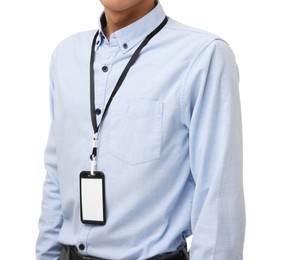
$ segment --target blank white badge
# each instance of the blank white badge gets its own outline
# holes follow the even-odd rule
[[[92,224],[105,225],[105,202],[104,179],[104,174],[101,172],[94,172],[94,175],[92,175],[88,172],[85,171],[80,173],[80,189],[81,215],[81,219],[82,223],[88,224]]]

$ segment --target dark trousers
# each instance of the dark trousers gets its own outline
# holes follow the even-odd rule
[[[75,247],[69,246],[64,246],[60,255],[59,260],[105,260],[107,259],[103,259],[89,256],[84,256],[80,254],[79,253]],[[170,253],[167,253],[162,255],[158,255],[148,259],[149,260],[189,260],[189,256],[187,251],[186,244],[184,244],[175,251]]]

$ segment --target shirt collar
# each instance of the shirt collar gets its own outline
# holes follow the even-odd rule
[[[109,43],[116,41],[120,48],[123,53],[125,53],[132,49],[135,45],[141,41],[158,26],[162,22],[165,17],[165,13],[160,3],[158,1],[155,8],[143,17],[135,22],[113,33],[110,38]],[[101,16],[99,23],[100,27],[99,31],[100,35],[99,39],[97,42],[97,49],[101,44],[106,38],[104,34],[104,29],[106,25],[105,14],[104,16],[104,12]]]

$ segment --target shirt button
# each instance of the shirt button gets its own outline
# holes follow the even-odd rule
[[[107,72],[108,71],[108,67],[107,66],[103,66],[102,69],[103,72]]]
[[[123,46],[124,49],[127,49],[128,47],[127,43],[124,43]]]
[[[84,250],[85,248],[84,244],[80,244],[79,247],[80,250]]]
[[[101,109],[97,108],[96,111],[95,109],[96,115],[100,115],[101,113]]]

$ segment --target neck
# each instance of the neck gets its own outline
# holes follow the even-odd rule
[[[105,8],[105,14],[107,25],[106,24],[105,34],[108,39],[109,39],[112,33],[138,20],[144,16],[152,10],[155,6],[155,1],[151,0],[145,0],[138,3],[138,4],[126,9],[127,10],[117,11],[113,11],[109,9]]]

